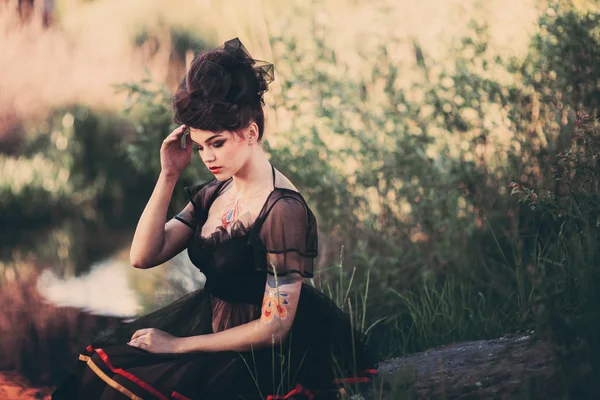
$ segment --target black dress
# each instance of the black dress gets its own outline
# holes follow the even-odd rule
[[[230,233],[222,228],[205,239],[200,236],[201,228],[207,218],[210,206],[231,179],[225,181],[211,180],[201,185],[185,188],[195,212],[192,220],[176,217],[195,231],[187,247],[190,259],[206,276],[205,287],[187,294],[170,305],[122,325],[109,335],[94,341],[80,355],[76,371],[62,382],[53,394],[52,399],[299,399],[321,399],[336,398],[337,388],[348,383],[369,382],[376,371],[376,364],[369,353],[360,334],[352,328],[349,317],[337,307],[333,301],[309,284],[303,283],[291,332],[281,344],[242,353],[230,351],[208,353],[156,354],[126,344],[137,329],[153,327],[181,337],[213,333],[213,316],[218,312],[218,331],[249,322],[260,317],[267,274],[297,273],[307,278],[312,277],[318,242],[316,220],[301,194],[293,190],[275,187],[275,172],[273,168],[273,189],[254,223],[247,227],[235,221]]]

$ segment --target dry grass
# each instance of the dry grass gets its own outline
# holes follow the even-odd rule
[[[89,104],[95,107],[116,109],[122,106],[125,97],[116,95],[111,85],[144,77],[146,67],[151,71],[153,78],[160,82],[164,80],[168,72],[172,48],[170,31],[173,27],[195,33],[208,40],[216,42],[218,37],[234,35],[247,36],[241,22],[236,19],[249,17],[240,13],[237,17],[226,9],[211,9],[199,2],[188,1],[178,7],[173,7],[169,2],[155,0],[126,2],[106,0],[95,2],[60,1],[57,7],[57,23],[49,29],[45,29],[34,19],[33,23],[21,24],[17,15],[15,2],[3,3],[0,7],[0,55],[0,123],[0,130],[5,130],[11,120],[27,120],[44,115],[50,108],[75,103]],[[158,40],[158,47],[151,44],[139,47],[134,44],[135,35],[143,30],[149,32]],[[214,20],[221,20],[224,13],[229,15],[231,29],[225,29]],[[251,49],[255,43],[247,41]]]
[[[144,49],[135,49],[130,41],[125,38],[117,39],[107,35],[102,37],[103,30],[98,26],[88,28],[99,28],[70,32],[63,28],[55,27],[48,29],[43,29],[40,24],[32,23],[20,26],[15,10],[5,5],[0,12],[0,35],[4,38],[0,42],[0,105],[1,115],[0,122],[7,119],[34,120],[44,115],[50,108],[75,103],[91,104],[97,107],[119,108],[124,99],[116,95],[111,85],[116,83],[139,78],[143,74],[145,65],[149,67],[154,75],[159,77],[163,75],[170,48],[166,45],[150,58],[144,54]],[[106,19],[97,22],[106,24]],[[115,28],[112,32],[120,30]]]
[[[176,5],[163,0],[101,1],[57,0],[56,23],[51,29],[43,29],[40,22],[20,26],[17,20],[14,0],[0,6],[0,111],[0,132],[13,129],[22,121],[36,120],[51,108],[73,103],[85,103],[96,107],[121,108],[124,99],[113,92],[112,84],[141,78],[147,66],[156,80],[164,80],[168,73],[171,48],[169,29],[175,27],[196,34],[211,43],[217,43],[235,36],[240,37],[256,58],[275,60],[269,37],[288,33],[308,39],[303,44],[309,52],[312,45],[310,31],[313,20],[333,26],[335,33],[329,38],[342,59],[352,60],[358,50],[365,51],[378,36],[417,38],[429,54],[443,54],[450,39],[464,33],[469,17],[488,21],[497,46],[512,49],[524,45],[526,34],[536,15],[532,0],[522,2],[517,0],[488,2],[485,15],[474,16],[474,1],[445,1],[442,5],[436,0],[394,2],[390,1],[377,2],[330,0],[315,3],[262,0],[223,2],[207,0],[185,0]],[[151,32],[159,41],[158,52],[148,46],[139,48],[134,45],[134,37],[142,30]],[[400,51],[398,57],[412,59],[409,52]],[[357,69],[362,63],[356,60]]]

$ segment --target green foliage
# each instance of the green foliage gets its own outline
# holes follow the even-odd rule
[[[125,83],[114,86],[117,92],[126,92],[128,97],[123,113],[135,122],[135,135],[124,147],[133,165],[138,171],[150,171],[157,175],[161,169],[158,155],[162,141],[176,126],[172,121],[172,111],[170,107],[171,92],[164,86],[155,87],[151,85],[151,79],[147,70],[148,77],[138,82]]]
[[[190,50],[196,52],[207,49],[209,45],[206,40],[193,31],[182,26],[174,25],[166,27],[170,38],[170,45],[177,56],[185,59],[186,52]],[[161,42],[158,36],[157,31],[165,29],[163,21],[153,28],[145,27],[140,28],[133,37],[133,44],[140,47],[149,43],[153,54],[158,51]]]
[[[2,196],[2,217],[5,223],[18,225],[27,224],[27,220],[54,217],[69,214],[78,209],[91,218],[96,218],[96,207],[103,202],[107,202],[105,218],[107,223],[118,220],[129,207],[124,198],[124,194],[128,187],[134,186],[144,177],[134,175],[123,153],[118,151],[119,143],[131,128],[126,121],[113,115],[95,112],[84,106],[76,106],[54,111],[33,130],[29,132],[28,139],[18,157],[3,157],[1,188],[4,192]]]
[[[121,149],[121,142],[131,135],[133,128],[129,122],[113,114],[92,110],[85,106],[72,106],[54,111],[30,131],[18,156],[0,156],[0,222],[5,228],[0,249],[2,260],[13,260],[16,264],[33,256],[41,263],[53,265],[58,274],[70,275],[87,270],[98,255],[123,244],[114,239],[119,237],[117,232],[128,228],[136,222],[152,188],[152,179],[144,171],[136,172]]]
[[[161,170],[160,159],[159,155],[162,142],[171,131],[178,127],[173,123],[171,103],[172,95],[166,86],[153,82],[148,71],[147,77],[139,82],[124,83],[116,86],[117,91],[127,93],[126,107],[123,112],[134,124],[135,133],[130,140],[123,142],[124,149],[133,166],[139,174],[147,174],[154,177],[158,176]],[[179,179],[181,187],[194,183],[199,180],[206,180],[210,178],[209,172],[202,168],[201,161],[198,157],[192,157],[190,164]],[[173,195],[174,200],[171,204],[172,211],[177,207],[182,207],[185,200],[183,190],[178,190]]]
[[[171,29],[172,45],[176,52],[181,55],[185,55],[187,51],[191,50],[196,53],[209,47],[209,45],[204,39],[200,37],[195,33],[180,27],[175,27]]]
[[[554,169],[554,178],[558,185],[550,190],[542,190],[539,195],[533,190],[515,182],[510,185],[512,188],[511,195],[518,195],[519,202],[526,204],[533,210],[537,210],[543,214],[551,216],[554,221],[563,224],[562,230],[566,235],[577,234],[588,228],[596,228],[600,227],[599,178],[600,134],[597,121],[588,114],[583,115],[579,114],[576,122],[571,146],[563,151],[557,154],[557,162]],[[600,230],[594,229],[590,232],[596,237],[600,234]]]
[[[537,246],[548,250],[539,257],[532,269],[537,285],[534,307],[537,318],[558,346],[560,365],[565,379],[563,383],[567,392],[576,397],[597,396],[600,392],[598,385],[589,385],[590,375],[600,368],[600,359],[597,355],[600,348],[600,342],[597,338],[600,302],[597,288],[600,284],[600,275],[597,268],[600,263],[600,216],[599,212],[600,192],[598,187],[600,147],[600,123],[586,114],[579,114],[570,147],[558,155],[555,176],[558,188],[534,190],[517,183],[512,184],[512,194],[518,197],[519,201],[541,216],[539,227],[541,232],[537,239]]]

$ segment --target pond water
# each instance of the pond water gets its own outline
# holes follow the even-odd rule
[[[78,353],[96,337],[110,331],[121,321],[148,313],[169,304],[187,293],[203,286],[205,277],[192,265],[185,250],[162,265],[148,270],[134,269],[129,262],[129,251],[133,230],[132,226],[116,229],[83,223],[74,218],[47,226],[12,230],[5,227],[0,231],[0,338],[0,371],[12,371],[23,376],[36,385],[55,385],[74,368]]]
[[[47,300],[58,306],[71,306],[80,308],[93,314],[116,316],[131,317],[154,310],[186,293],[203,286],[204,277],[189,261],[187,253],[183,252],[170,261],[155,269],[145,270],[135,270],[121,254],[130,252],[128,247],[92,265],[89,272],[83,275],[65,278],[60,277],[50,269],[44,270],[38,278],[37,289]]]
[[[186,250],[160,266],[146,270],[134,269],[129,262],[129,247],[133,233],[131,228],[118,231],[103,231],[101,234],[71,221],[67,221],[52,227],[21,232],[2,242],[0,266],[0,286],[21,280],[37,274],[37,291],[49,302],[59,307],[64,306],[76,307],[92,314],[123,317],[131,317],[149,312],[171,302],[188,292],[203,286],[205,277],[190,263]]]

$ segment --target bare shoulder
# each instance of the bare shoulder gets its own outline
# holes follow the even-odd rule
[[[299,191],[287,177],[279,171],[280,170],[275,169],[275,186],[281,188],[293,190],[299,192]]]

